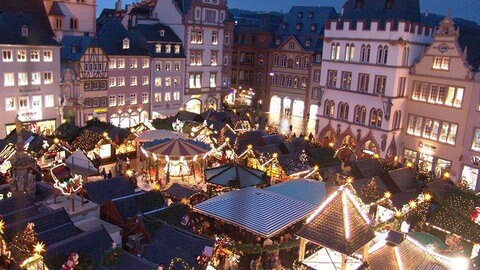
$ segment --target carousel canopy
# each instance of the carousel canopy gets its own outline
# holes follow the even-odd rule
[[[442,259],[437,258],[433,255],[426,251],[426,249],[414,241],[409,237],[400,232],[390,231],[386,239],[378,249],[373,245],[371,249],[375,250],[368,255],[367,262],[371,270],[382,269],[390,269],[394,270],[398,269],[441,270],[452,269],[448,262]]]
[[[288,227],[307,217],[318,206],[298,199],[274,192],[262,189],[251,187],[229,192],[198,204],[193,207],[193,211],[215,218],[234,225],[253,233],[266,238],[272,237]]]
[[[149,142],[160,139],[173,139],[177,138],[186,139],[187,135],[186,134],[172,131],[168,130],[161,129],[157,130],[147,130],[141,133],[135,140],[138,142]]]
[[[260,185],[269,183],[267,181],[268,176],[262,171],[255,169],[243,166],[235,165],[230,165],[224,166],[204,170],[205,178],[207,183],[215,184],[228,187],[242,188],[250,186]]]
[[[144,148],[149,152],[153,153],[157,155],[170,156],[180,157],[181,156],[193,156],[207,153],[211,148],[207,145],[198,141],[175,138],[176,139],[171,139],[155,140],[151,142],[145,143]]]
[[[375,235],[372,229],[369,225],[368,217],[363,213],[358,201],[360,199],[350,192],[351,186],[342,186],[323,203],[315,212],[312,216],[307,219],[307,223],[297,232],[298,236],[322,246],[326,247],[346,255],[351,255],[373,239]]]

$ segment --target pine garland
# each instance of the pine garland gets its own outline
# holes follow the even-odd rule
[[[295,240],[287,241],[283,243],[279,244],[274,244],[267,246],[264,247],[252,244],[235,244],[234,247],[235,250],[234,253],[238,253],[241,252],[245,254],[261,254],[265,252],[270,253],[277,250],[281,250],[294,248],[299,246],[300,245],[300,241],[296,239]]]

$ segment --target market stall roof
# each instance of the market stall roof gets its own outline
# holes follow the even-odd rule
[[[171,186],[166,189],[162,190],[166,197],[169,197],[178,200],[180,200],[184,198],[188,198],[187,199],[200,192],[201,190],[196,189],[196,188],[176,183],[173,183]]]
[[[315,205],[319,205],[325,201],[327,194],[325,183],[319,181],[308,179],[300,178],[302,179],[295,179],[268,187],[265,189],[271,191],[301,200],[311,203]]]
[[[160,265],[168,266],[174,258],[179,257],[185,260],[192,267],[197,264],[197,258],[204,251],[205,247],[213,247],[215,242],[213,239],[207,238],[179,228],[164,223],[156,233],[150,246],[146,250],[143,255],[143,258]],[[178,264],[172,268],[175,269],[184,269]]]
[[[354,189],[348,184],[339,188],[336,192],[329,196],[325,202],[307,219],[307,223],[297,232],[298,236],[315,243],[346,255],[351,255],[374,238],[375,234],[369,224],[369,218],[363,212],[359,203],[359,198],[352,194],[351,189]]]
[[[141,133],[135,140],[138,142],[150,142],[155,140],[164,139],[172,139],[179,138],[184,139],[188,138],[187,134],[177,132],[163,129],[159,129],[157,130],[147,130]]]
[[[314,253],[303,261],[301,262],[306,265],[312,269],[319,270],[336,270],[341,269],[342,262],[343,258],[341,253],[325,248],[321,248],[321,249]],[[359,269],[362,263],[354,258],[347,257],[347,269]]]
[[[239,227],[248,231],[266,238],[272,237],[288,227],[305,218],[317,208],[317,205],[278,193],[271,191],[252,187],[248,187],[236,191],[232,191],[210,199],[194,206],[193,211],[221,220]]]
[[[436,257],[427,251],[426,248],[417,243],[411,238],[400,232],[390,231],[384,242],[380,244],[380,248],[372,246],[371,250],[375,250],[366,258],[370,269],[375,270],[389,269],[394,270],[408,269],[429,270],[441,270],[452,269],[448,262],[442,259]]]
[[[205,181],[211,184],[215,184],[227,187],[242,188],[258,185],[267,184],[268,177],[263,171],[248,167],[235,164],[206,169],[204,172],[205,176]]]
[[[191,112],[187,111],[180,111],[171,119],[177,119],[181,121],[192,121],[196,122],[201,123],[205,120],[204,119],[201,115]]]
[[[144,145],[145,150],[146,150],[157,155],[170,156],[178,157],[183,156],[193,156],[207,153],[211,148],[207,145],[198,141],[190,140],[186,140],[178,138],[173,139],[156,140],[149,142]]]

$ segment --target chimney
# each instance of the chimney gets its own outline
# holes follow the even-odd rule
[[[115,4],[115,11],[119,12],[120,10],[121,12],[122,5],[121,0],[117,0],[117,2]]]

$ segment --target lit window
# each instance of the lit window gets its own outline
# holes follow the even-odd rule
[[[36,96],[32,96],[32,108],[41,108],[42,104],[41,105],[42,101],[41,103],[42,99],[42,96],[38,95]]]
[[[118,59],[117,64],[119,65],[117,66],[120,70],[121,69],[125,68],[125,60],[123,59]]]
[[[436,57],[434,58],[433,69],[440,70],[449,70],[449,66],[450,58],[448,57]]]
[[[30,61],[35,62],[39,62],[40,60],[40,52],[37,50],[31,50],[30,53]]]
[[[167,87],[171,87],[172,81],[170,77],[166,77],[165,80],[165,86]]]
[[[166,92],[165,95],[165,101],[167,102],[171,101],[171,93],[170,92]]]
[[[166,62],[165,65],[165,71],[171,71],[172,70],[171,63],[172,62]]]
[[[131,76],[130,79],[130,86],[137,86],[137,77],[135,76]]]
[[[178,86],[179,84],[180,78],[179,77],[175,77],[173,80],[173,84],[174,86]]]
[[[22,96],[24,97],[18,97],[19,105],[19,109],[25,109],[29,108],[29,106],[28,97],[26,97]]]
[[[125,99],[124,95],[118,95],[118,100],[117,98],[118,106],[124,106],[125,104]]]
[[[156,77],[155,80],[155,86],[157,87],[161,87],[162,85],[162,78],[160,77]]]
[[[110,77],[109,80],[109,86],[111,87],[115,87],[116,85],[116,77]]]
[[[211,53],[211,65],[213,66],[217,66],[217,59],[218,55],[216,51],[214,52],[213,50]]]
[[[130,64],[130,68],[133,69],[137,69],[138,66],[137,59],[131,59]]]
[[[211,88],[216,87],[216,75],[218,74],[214,73],[210,73],[210,78],[209,83]]]
[[[26,62],[27,56],[26,50],[17,50],[17,61],[20,62]]]
[[[145,68],[149,68],[149,62],[150,64],[149,59],[142,59],[142,68],[147,69]]]
[[[155,47],[155,52],[157,53],[161,53],[162,49],[162,45],[160,44],[156,44]]]
[[[51,62],[53,58],[52,57],[52,51],[50,50],[44,50],[43,53],[44,53],[43,60],[45,62]]]
[[[475,151],[480,151],[480,128],[476,128],[475,131],[473,140],[472,145],[472,150]]]
[[[117,82],[117,86],[122,87],[126,86],[125,85],[125,78],[123,77],[118,77]]]
[[[155,71],[158,72],[162,70],[162,62],[156,62],[155,65]]]
[[[218,33],[217,31],[213,31],[212,34],[212,45],[217,45],[218,43]]]
[[[181,92],[177,91],[173,93],[173,97],[174,101],[179,101],[180,99],[180,93]]]
[[[125,38],[123,41],[123,49],[129,49],[130,47],[130,42],[128,38]]]
[[[4,73],[4,86],[14,86],[15,84],[15,82],[14,73]]]
[[[27,73],[23,72],[19,73],[18,74],[18,84],[19,86],[28,85],[28,78]]]
[[[146,92],[142,93],[142,103],[144,104],[148,104],[149,102],[149,98],[148,93],[144,93]]]
[[[168,43],[165,47],[165,53],[166,53],[170,54],[171,52],[171,45],[169,44]]]
[[[6,62],[11,62],[13,61],[12,52],[11,50],[3,50],[3,61]]]
[[[142,79],[142,85],[149,85],[149,76],[143,76]]]
[[[116,59],[111,59],[109,62],[109,69],[115,69],[116,67]]]
[[[201,74],[199,73],[193,73],[189,75],[189,88],[201,88]]]
[[[110,107],[115,106],[116,106],[116,96],[114,95],[110,95],[109,98],[109,105]]]
[[[45,107],[54,107],[55,103],[54,104],[55,98],[54,100],[54,95],[46,95],[45,98]]]
[[[180,71],[180,63],[179,62],[175,62],[174,65],[174,70],[176,71]]]
[[[15,98],[11,97],[7,98],[6,97],[5,103],[6,101],[6,111],[9,111],[16,110],[16,107]]]
[[[179,54],[180,52],[180,45],[175,45],[174,48],[174,52],[175,54]]]
[[[137,95],[135,93],[131,93],[133,94],[130,94],[130,104],[133,105],[137,104]]]
[[[40,85],[41,83],[41,73],[39,72],[35,72],[31,74],[31,81],[32,85]]]
[[[160,93],[155,93],[154,95],[154,99],[155,103],[158,103],[162,101],[162,94]]]

